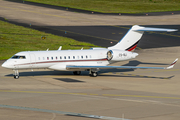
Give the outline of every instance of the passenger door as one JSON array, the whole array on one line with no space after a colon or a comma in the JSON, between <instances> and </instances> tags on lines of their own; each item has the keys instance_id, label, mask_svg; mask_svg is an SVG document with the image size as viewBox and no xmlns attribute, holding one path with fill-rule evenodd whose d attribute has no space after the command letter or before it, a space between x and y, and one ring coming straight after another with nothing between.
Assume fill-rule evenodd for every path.
<instances>
[{"instance_id":1,"label":"passenger door","mask_svg":"<svg viewBox=\"0 0 180 120\"><path fill-rule=\"evenodd\" d=\"M35 54L31 53L30 54L30 67L32 68L36 68L36 58Z\"/></svg>"}]
</instances>

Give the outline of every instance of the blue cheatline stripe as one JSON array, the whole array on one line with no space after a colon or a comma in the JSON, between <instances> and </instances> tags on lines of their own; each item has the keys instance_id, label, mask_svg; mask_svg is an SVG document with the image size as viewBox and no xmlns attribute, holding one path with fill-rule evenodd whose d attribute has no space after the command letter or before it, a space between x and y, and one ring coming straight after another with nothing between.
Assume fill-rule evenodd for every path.
<instances>
[{"instance_id":1,"label":"blue cheatline stripe","mask_svg":"<svg viewBox=\"0 0 180 120\"><path fill-rule=\"evenodd\" d=\"M3 108L5 108L18 109L25 110L36 111L41 112L54 113L61 114L69 116L83 117L92 118L99 119L114 120L128 120L130 119L118 118L114 117L102 116L94 115L84 114L78 113L66 112L53 110L41 109L35 108L25 107L17 106L5 105L1 105L0 103L0 107Z\"/></svg>"}]
</instances>

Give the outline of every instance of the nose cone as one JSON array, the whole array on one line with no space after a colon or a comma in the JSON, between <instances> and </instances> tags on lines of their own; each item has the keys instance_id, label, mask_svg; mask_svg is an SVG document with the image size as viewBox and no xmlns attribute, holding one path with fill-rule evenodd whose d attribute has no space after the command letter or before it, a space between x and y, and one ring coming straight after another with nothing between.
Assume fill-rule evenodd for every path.
<instances>
[{"instance_id":1,"label":"nose cone","mask_svg":"<svg viewBox=\"0 0 180 120\"><path fill-rule=\"evenodd\" d=\"M5 68L7 67L7 63L5 61L1 66Z\"/></svg>"},{"instance_id":2,"label":"nose cone","mask_svg":"<svg viewBox=\"0 0 180 120\"><path fill-rule=\"evenodd\" d=\"M7 68L11 69L12 67L6 60L1 66L5 68Z\"/></svg>"}]
</instances>

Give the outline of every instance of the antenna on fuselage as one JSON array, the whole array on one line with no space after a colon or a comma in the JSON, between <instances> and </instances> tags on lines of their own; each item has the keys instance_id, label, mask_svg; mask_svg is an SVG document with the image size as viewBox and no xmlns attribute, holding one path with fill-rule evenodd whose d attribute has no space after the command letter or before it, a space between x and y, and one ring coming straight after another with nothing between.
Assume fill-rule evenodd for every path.
<instances>
[{"instance_id":1,"label":"antenna on fuselage","mask_svg":"<svg viewBox=\"0 0 180 120\"><path fill-rule=\"evenodd\" d=\"M83 50L83 47L80 49Z\"/></svg>"},{"instance_id":2,"label":"antenna on fuselage","mask_svg":"<svg viewBox=\"0 0 180 120\"><path fill-rule=\"evenodd\" d=\"M49 47L48 49L45 51L49 51Z\"/></svg>"},{"instance_id":3,"label":"antenna on fuselage","mask_svg":"<svg viewBox=\"0 0 180 120\"><path fill-rule=\"evenodd\" d=\"M62 48L62 46L60 46L58 50L61 50Z\"/></svg>"}]
</instances>

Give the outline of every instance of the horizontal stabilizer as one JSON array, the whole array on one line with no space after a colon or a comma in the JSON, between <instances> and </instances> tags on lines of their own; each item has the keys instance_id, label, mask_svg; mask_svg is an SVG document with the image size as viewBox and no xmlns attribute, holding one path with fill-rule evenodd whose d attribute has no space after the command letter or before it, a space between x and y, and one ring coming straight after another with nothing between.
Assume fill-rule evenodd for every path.
<instances>
[{"instance_id":1,"label":"horizontal stabilizer","mask_svg":"<svg viewBox=\"0 0 180 120\"><path fill-rule=\"evenodd\" d=\"M137 25L132 29L135 31L156 31L169 32L173 32L178 30L176 29L171 29L157 28L143 27Z\"/></svg>"}]
</instances>

